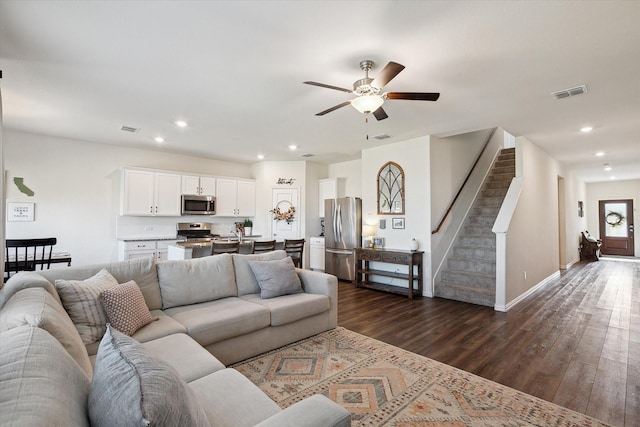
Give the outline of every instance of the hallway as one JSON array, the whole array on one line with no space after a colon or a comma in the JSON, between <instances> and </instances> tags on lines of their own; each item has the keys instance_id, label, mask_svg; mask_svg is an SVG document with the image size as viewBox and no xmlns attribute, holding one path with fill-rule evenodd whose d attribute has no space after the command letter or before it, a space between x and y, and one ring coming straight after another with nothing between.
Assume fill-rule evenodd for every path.
<instances>
[{"instance_id":1,"label":"hallway","mask_svg":"<svg viewBox=\"0 0 640 427\"><path fill-rule=\"evenodd\" d=\"M403 297L354 287L351 283L340 282L338 324L349 329L448 364L618 426L640 426L640 262L636 261L609 260L575 265L506 313L495 312L492 308L437 298L407 299Z\"/></svg>"}]
</instances>

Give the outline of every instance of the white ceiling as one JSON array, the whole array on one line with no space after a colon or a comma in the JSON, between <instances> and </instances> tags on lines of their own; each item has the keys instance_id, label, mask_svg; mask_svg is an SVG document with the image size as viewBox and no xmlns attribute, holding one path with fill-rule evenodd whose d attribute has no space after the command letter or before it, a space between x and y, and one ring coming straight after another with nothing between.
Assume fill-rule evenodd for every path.
<instances>
[{"instance_id":1,"label":"white ceiling","mask_svg":"<svg viewBox=\"0 0 640 427\"><path fill-rule=\"evenodd\" d=\"M517 136L524 136L555 158L576 170L585 181L640 178L640 1L333 1L24 1L0 0L0 66L5 128L102 143L134 146L253 164L260 152L269 160L302 160L301 154L315 154L308 160L329 163L359 158L363 148L429 134L444 136L498 126ZM390 60L407 66L385 89L392 91L441 92L438 102L388 101L383 105L390 118L379 122L364 117L349 105L320 118L313 114L349 99L350 94L302 84L306 79L348 88L364 75L357 65L365 58L376 62L372 77ZM555 101L549 93L585 83L588 94ZM172 122L184 118L190 126L179 130ZM141 129L135 134L120 131L122 124ZM578 129L589 124L595 128L590 134L581 134ZM367 137L381 134L392 135L383 142ZM162 134L167 141L159 145L152 138ZM614 170L604 173L602 163L610 163ZM300 146L296 153L288 150L289 143ZM607 152L601 159L593 154L600 150Z\"/></svg>"}]
</instances>

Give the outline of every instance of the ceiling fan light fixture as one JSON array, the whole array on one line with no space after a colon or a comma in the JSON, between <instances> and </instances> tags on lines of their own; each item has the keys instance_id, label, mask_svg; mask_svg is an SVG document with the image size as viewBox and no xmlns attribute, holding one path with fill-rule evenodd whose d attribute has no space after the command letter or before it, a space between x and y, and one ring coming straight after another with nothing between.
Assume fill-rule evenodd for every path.
<instances>
[{"instance_id":1,"label":"ceiling fan light fixture","mask_svg":"<svg viewBox=\"0 0 640 427\"><path fill-rule=\"evenodd\" d=\"M361 113L366 114L372 113L382 106L384 102L384 100L381 96L377 95L363 95L351 100L351 105L357 110Z\"/></svg>"}]
</instances>

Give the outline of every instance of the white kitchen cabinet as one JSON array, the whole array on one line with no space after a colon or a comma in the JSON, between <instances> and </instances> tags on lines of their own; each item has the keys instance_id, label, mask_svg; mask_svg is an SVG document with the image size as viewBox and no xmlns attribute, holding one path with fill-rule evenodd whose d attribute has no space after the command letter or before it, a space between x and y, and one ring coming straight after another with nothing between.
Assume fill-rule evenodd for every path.
<instances>
[{"instance_id":1,"label":"white kitchen cabinet","mask_svg":"<svg viewBox=\"0 0 640 427\"><path fill-rule=\"evenodd\" d=\"M215 196L216 192L216 179L212 177L201 176L191 175L182 175L182 194L187 194L206 195Z\"/></svg>"},{"instance_id":2,"label":"white kitchen cabinet","mask_svg":"<svg viewBox=\"0 0 640 427\"><path fill-rule=\"evenodd\" d=\"M324 237L311 237L309 246L310 250L309 252L310 256L310 268L313 270L317 270L324 271L325 267L325 248Z\"/></svg>"},{"instance_id":3,"label":"white kitchen cabinet","mask_svg":"<svg viewBox=\"0 0 640 427\"><path fill-rule=\"evenodd\" d=\"M181 212L180 205L181 183L181 176L177 174L133 169L124 169L122 181L121 215L140 216L180 216Z\"/></svg>"},{"instance_id":4,"label":"white kitchen cabinet","mask_svg":"<svg viewBox=\"0 0 640 427\"><path fill-rule=\"evenodd\" d=\"M218 178L216 181L216 215L233 217L237 216L250 217L255 216L256 212L255 202L256 196L256 185L254 180L240 180L225 178Z\"/></svg>"},{"instance_id":5,"label":"white kitchen cabinet","mask_svg":"<svg viewBox=\"0 0 640 427\"><path fill-rule=\"evenodd\" d=\"M133 240L129 241L119 241L119 260L123 261L143 257L153 257L156 261L160 261L168 259L167 254L169 245L175 245L178 240L161 240L157 241L149 240Z\"/></svg>"},{"instance_id":6,"label":"white kitchen cabinet","mask_svg":"<svg viewBox=\"0 0 640 427\"><path fill-rule=\"evenodd\" d=\"M325 199L333 199L343 197L345 196L345 178L328 178L319 180L319 217L323 219L325 215L324 210L324 203Z\"/></svg>"}]
</instances>

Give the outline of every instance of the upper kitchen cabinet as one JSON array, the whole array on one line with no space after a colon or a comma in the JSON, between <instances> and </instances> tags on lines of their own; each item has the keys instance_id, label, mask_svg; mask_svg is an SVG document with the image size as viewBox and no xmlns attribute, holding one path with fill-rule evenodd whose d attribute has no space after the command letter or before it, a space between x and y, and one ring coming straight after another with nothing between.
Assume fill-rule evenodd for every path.
<instances>
[{"instance_id":1,"label":"upper kitchen cabinet","mask_svg":"<svg viewBox=\"0 0 640 427\"><path fill-rule=\"evenodd\" d=\"M333 199L343 197L345 196L345 178L329 178L319 180L319 217L324 219L324 203L325 199Z\"/></svg>"},{"instance_id":2,"label":"upper kitchen cabinet","mask_svg":"<svg viewBox=\"0 0 640 427\"><path fill-rule=\"evenodd\" d=\"M182 175L182 194L189 194L215 196L216 192L216 179L212 177L189 175Z\"/></svg>"},{"instance_id":3,"label":"upper kitchen cabinet","mask_svg":"<svg viewBox=\"0 0 640 427\"><path fill-rule=\"evenodd\" d=\"M254 180L240 180L225 178L218 178L216 181L216 216L236 216L253 217L256 213L256 185Z\"/></svg>"},{"instance_id":4,"label":"upper kitchen cabinet","mask_svg":"<svg viewBox=\"0 0 640 427\"><path fill-rule=\"evenodd\" d=\"M122 174L121 209L121 215L140 216L180 216L181 175L169 173L134 169L124 169Z\"/></svg>"}]
</instances>

